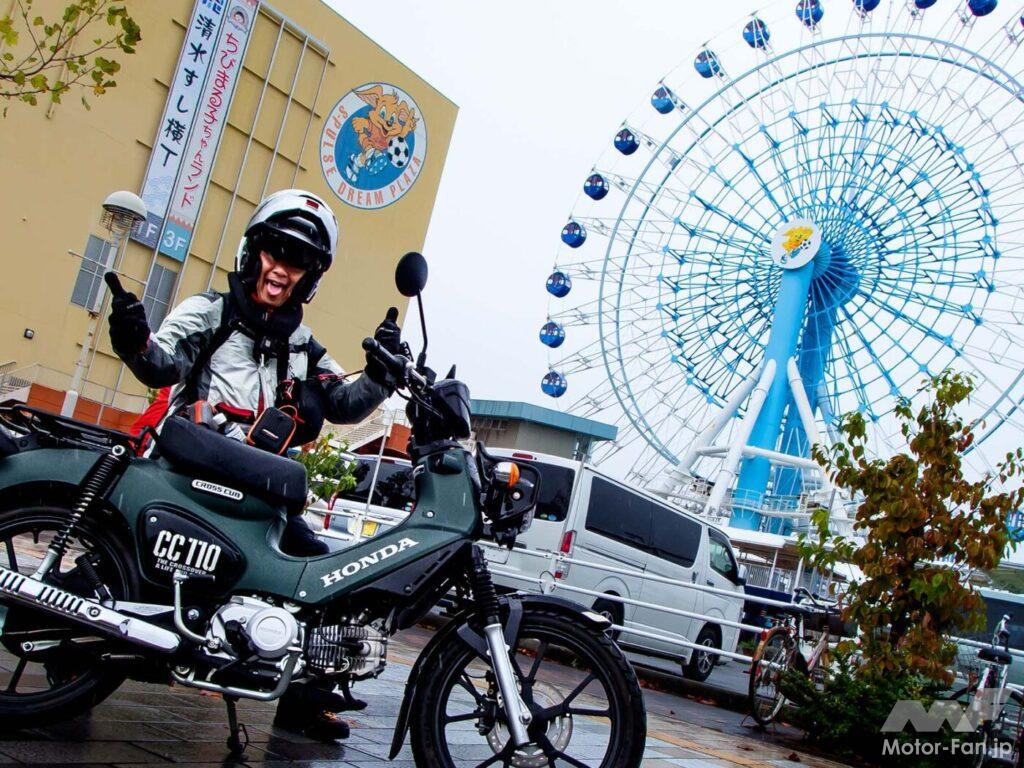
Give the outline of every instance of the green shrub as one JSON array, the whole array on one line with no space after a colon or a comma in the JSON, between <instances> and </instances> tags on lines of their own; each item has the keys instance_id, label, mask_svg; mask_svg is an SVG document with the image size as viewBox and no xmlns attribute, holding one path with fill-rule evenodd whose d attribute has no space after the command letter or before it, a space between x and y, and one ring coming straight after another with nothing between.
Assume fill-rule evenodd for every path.
<instances>
[{"instance_id":1,"label":"green shrub","mask_svg":"<svg viewBox=\"0 0 1024 768\"><path fill-rule=\"evenodd\" d=\"M790 723L804 730L809 740L824 750L839 757L852 758L878 765L923 768L951 768L974 765L972 756L959 754L950 747L953 739L974 741L974 734L954 733L946 724L939 733L917 733L910 727L898 732L883 732L882 727L896 703L902 700L917 700L928 710L942 694L942 688L919 674L863 674L864 670L856 667L851 654L838 653L831 664L816 681L799 672L789 671L784 676L780 686L793 706L786 716ZM892 744L924 743L935 744L935 756L916 754L909 757L894 749Z\"/></svg>"}]
</instances>

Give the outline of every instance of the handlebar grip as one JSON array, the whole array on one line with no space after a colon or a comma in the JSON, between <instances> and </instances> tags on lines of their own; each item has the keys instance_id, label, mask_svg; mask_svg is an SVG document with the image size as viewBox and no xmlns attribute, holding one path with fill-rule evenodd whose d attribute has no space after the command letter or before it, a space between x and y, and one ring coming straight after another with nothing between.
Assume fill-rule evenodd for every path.
<instances>
[{"instance_id":1,"label":"handlebar grip","mask_svg":"<svg viewBox=\"0 0 1024 768\"><path fill-rule=\"evenodd\" d=\"M104 275L104 280L111 291L113 296L122 296L127 294L128 292L122 285L118 276L117 273L111 270L106 272Z\"/></svg>"},{"instance_id":2,"label":"handlebar grip","mask_svg":"<svg viewBox=\"0 0 1024 768\"><path fill-rule=\"evenodd\" d=\"M405 374L407 362L404 357L393 355L385 349L374 339L369 337L363 339L362 346L365 351L376 359L393 375L400 377Z\"/></svg>"}]
</instances>

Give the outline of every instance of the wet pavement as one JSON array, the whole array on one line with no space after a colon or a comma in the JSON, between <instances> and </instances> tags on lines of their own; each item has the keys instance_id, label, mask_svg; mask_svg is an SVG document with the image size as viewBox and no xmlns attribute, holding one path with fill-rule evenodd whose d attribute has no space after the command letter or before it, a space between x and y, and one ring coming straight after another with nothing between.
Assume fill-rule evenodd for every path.
<instances>
[{"instance_id":1,"label":"wet pavement","mask_svg":"<svg viewBox=\"0 0 1024 768\"><path fill-rule=\"evenodd\" d=\"M174 764L198 768L217 766L284 766L358 768L391 766L410 768L414 765L408 744L391 764L386 759L408 672L429 632L418 628L399 637L391 648L389 665L380 678L358 684L353 692L370 704L365 711L347 714L353 733L347 741L328 746L271 727L275 703L239 702L239 715L248 732L249 745L241 760L230 760L224 743L227 735L225 708L220 698L187 689L128 682L88 716L67 723L0 736L0 765L74 765L78 768L148 766ZM643 768L720 768L768 766L775 768L830 768L840 764L798 752L776 734L757 733L740 715L673 688L673 677L652 675L644 685L648 712L648 739ZM448 739L461 765L478 766L494 753L467 722L464 729ZM581 716L573 722L573 744L581 746L573 754L583 760L598 759L603 751L598 731Z\"/></svg>"}]
</instances>

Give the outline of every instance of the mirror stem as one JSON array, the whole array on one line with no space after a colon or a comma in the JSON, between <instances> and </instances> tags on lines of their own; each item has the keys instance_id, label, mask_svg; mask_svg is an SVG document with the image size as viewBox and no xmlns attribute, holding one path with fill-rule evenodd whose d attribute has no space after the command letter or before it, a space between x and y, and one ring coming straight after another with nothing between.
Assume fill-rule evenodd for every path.
<instances>
[{"instance_id":1,"label":"mirror stem","mask_svg":"<svg viewBox=\"0 0 1024 768\"><path fill-rule=\"evenodd\" d=\"M425 318L421 294L417 293L416 297L420 320L423 343L422 348L417 360L417 368L424 369L426 365L426 353L428 344L427 331L425 322Z\"/></svg>"}]
</instances>

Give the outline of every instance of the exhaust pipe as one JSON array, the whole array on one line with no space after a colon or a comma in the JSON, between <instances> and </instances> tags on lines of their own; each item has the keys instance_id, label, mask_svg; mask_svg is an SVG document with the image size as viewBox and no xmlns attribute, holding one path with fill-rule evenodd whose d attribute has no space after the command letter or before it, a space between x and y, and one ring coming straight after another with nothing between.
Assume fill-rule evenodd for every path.
<instances>
[{"instance_id":1,"label":"exhaust pipe","mask_svg":"<svg viewBox=\"0 0 1024 768\"><path fill-rule=\"evenodd\" d=\"M176 633L137 618L120 613L96 602L0 566L0 598L6 598L17 604L47 612L71 620L120 639L166 653L175 652L182 641Z\"/></svg>"}]
</instances>

